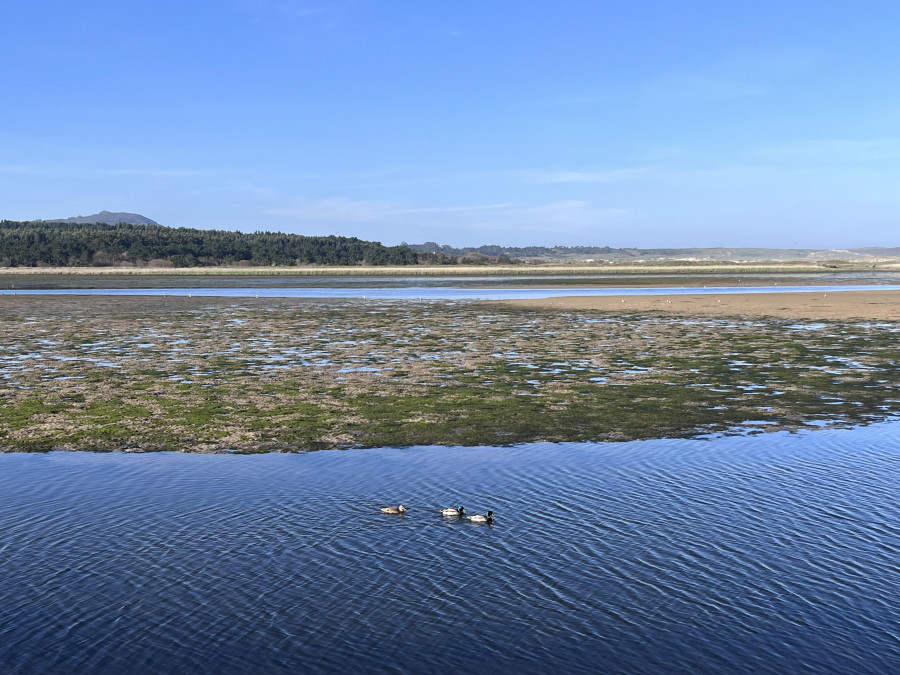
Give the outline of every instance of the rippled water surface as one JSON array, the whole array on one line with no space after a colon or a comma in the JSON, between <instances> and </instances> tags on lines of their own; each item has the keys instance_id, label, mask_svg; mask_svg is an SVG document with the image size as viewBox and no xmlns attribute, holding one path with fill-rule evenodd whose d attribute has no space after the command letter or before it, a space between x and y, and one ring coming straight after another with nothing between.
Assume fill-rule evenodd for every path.
<instances>
[{"instance_id":1,"label":"rippled water surface","mask_svg":"<svg viewBox=\"0 0 900 675\"><path fill-rule=\"evenodd\" d=\"M505 448L425 448L330 451L303 455L57 454L0 456L0 660L1 672L548 672L897 672L900 667L900 423L848 430L616 444L536 445ZM472 512L493 509L498 517L492 526L440 518L437 508L462 504ZM402 502L410 509L405 516L382 515L378 506Z\"/></svg>"}]
</instances>

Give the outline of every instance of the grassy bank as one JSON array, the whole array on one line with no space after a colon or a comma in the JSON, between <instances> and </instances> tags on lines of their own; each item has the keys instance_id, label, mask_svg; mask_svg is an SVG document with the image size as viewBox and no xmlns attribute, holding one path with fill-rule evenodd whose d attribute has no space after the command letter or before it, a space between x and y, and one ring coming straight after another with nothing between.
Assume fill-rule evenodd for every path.
<instances>
[{"instance_id":1,"label":"grassy bank","mask_svg":"<svg viewBox=\"0 0 900 675\"><path fill-rule=\"evenodd\" d=\"M0 302L0 444L4 450L44 451L49 449L223 451L255 452L419 444L474 445L539 441L615 440L691 436L705 433L857 424L886 418L900 411L898 324L762 322L719 318L696 321L656 316L546 310L474 303L388 303L113 297L78 298L2 296Z\"/></svg>"}]
</instances>

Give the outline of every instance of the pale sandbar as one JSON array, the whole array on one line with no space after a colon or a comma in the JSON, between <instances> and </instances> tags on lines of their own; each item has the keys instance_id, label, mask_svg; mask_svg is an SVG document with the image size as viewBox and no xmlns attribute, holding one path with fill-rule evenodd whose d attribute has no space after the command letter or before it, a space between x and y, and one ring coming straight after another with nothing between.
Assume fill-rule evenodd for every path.
<instances>
[{"instance_id":1,"label":"pale sandbar","mask_svg":"<svg viewBox=\"0 0 900 675\"><path fill-rule=\"evenodd\" d=\"M720 294L675 294L578 297L574 296L521 300L509 300L501 302L526 307L571 310L588 310L620 314L658 312L682 316L719 316L772 317L790 319L846 321L851 320L878 321L900 321L900 290L876 290L872 291L850 291Z\"/></svg>"}]
</instances>

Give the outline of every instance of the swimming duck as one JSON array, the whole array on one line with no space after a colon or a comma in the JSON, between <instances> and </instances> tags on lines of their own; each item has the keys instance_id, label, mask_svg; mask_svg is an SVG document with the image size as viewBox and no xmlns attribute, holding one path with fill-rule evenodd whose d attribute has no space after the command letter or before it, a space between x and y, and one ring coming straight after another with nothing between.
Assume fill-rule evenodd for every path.
<instances>
[{"instance_id":1,"label":"swimming duck","mask_svg":"<svg viewBox=\"0 0 900 675\"><path fill-rule=\"evenodd\" d=\"M490 524L493 523L493 511L488 511L486 515L480 514L476 514L468 517L468 522L481 523L486 523Z\"/></svg>"},{"instance_id":2,"label":"swimming duck","mask_svg":"<svg viewBox=\"0 0 900 675\"><path fill-rule=\"evenodd\" d=\"M381 510L382 513L391 514L400 514L404 513L407 509L404 505L400 504L399 506L395 507L382 507Z\"/></svg>"},{"instance_id":3,"label":"swimming duck","mask_svg":"<svg viewBox=\"0 0 900 675\"><path fill-rule=\"evenodd\" d=\"M466 512L465 508L461 506L457 509L451 508L447 508L441 509L441 515L445 517L460 517L464 516Z\"/></svg>"}]
</instances>

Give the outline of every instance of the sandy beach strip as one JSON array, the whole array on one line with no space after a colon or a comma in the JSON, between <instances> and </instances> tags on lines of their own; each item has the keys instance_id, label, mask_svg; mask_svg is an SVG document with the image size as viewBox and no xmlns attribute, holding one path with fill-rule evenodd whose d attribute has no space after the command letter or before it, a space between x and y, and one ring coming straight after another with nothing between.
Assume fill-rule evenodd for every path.
<instances>
[{"instance_id":1,"label":"sandy beach strip","mask_svg":"<svg viewBox=\"0 0 900 675\"><path fill-rule=\"evenodd\" d=\"M638 265L619 262L607 264L554 263L502 265L429 265L383 266L358 265L352 266L210 266L185 268L124 266L110 267L0 267L0 278L11 276L269 276L461 276L502 276L561 275L577 277L587 275L606 275L649 276L662 275L679 277L697 274L726 274L738 277L756 274L804 273L827 274L837 271L900 271L900 263L892 258L873 262L842 261L838 264L828 265L813 261L761 261L733 264L692 262L688 264L666 264L658 262Z\"/></svg>"},{"instance_id":2,"label":"sandy beach strip","mask_svg":"<svg viewBox=\"0 0 900 675\"><path fill-rule=\"evenodd\" d=\"M570 296L541 299L515 300L500 301L509 304L526 307L582 311L586 310L621 314L657 312L681 316L719 316L772 317L790 319L847 321L852 320L881 321L900 321L900 290L873 291L792 292L784 293L707 294L577 297Z\"/></svg>"}]
</instances>

